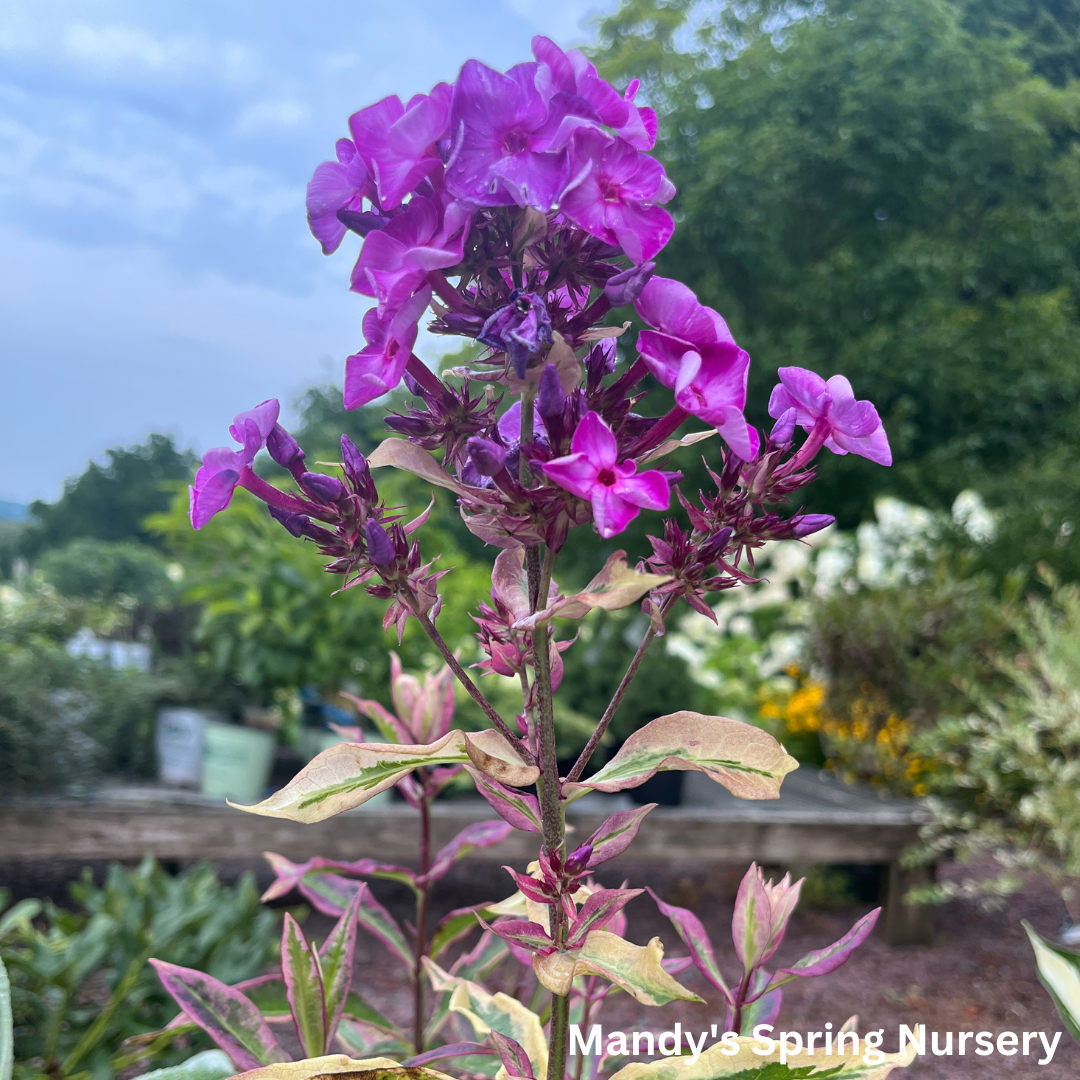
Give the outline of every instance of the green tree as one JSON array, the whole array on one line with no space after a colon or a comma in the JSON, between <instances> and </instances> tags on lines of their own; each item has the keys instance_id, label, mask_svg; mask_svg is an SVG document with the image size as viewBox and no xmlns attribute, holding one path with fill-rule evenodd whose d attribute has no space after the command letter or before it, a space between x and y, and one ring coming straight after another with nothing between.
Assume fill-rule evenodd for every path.
<instances>
[{"instance_id":1,"label":"green tree","mask_svg":"<svg viewBox=\"0 0 1080 1080\"><path fill-rule=\"evenodd\" d=\"M1026 559L1045 558L1080 573L1080 552L1069 538L1080 511L1069 464L1080 446L1080 265L1080 87L1068 81L1058 88L1032 72L1035 47L1023 31L1020 5L1000 1L995 20L944 0L840 0L821 8L708 8L691 0L630 0L600 26L598 62L616 80L643 79L643 91L662 113L659 149L680 191L672 208L682 223L659 268L686 281L723 314L753 358L749 415L761 425L777 366L792 364L850 376L858 395L874 399L885 421L897 462L891 471L875 469L859 459L825 457L811 500L850 526L869 514L874 496L887 492L923 505L945 506L967 486L1008 510L998 550L1006 569L1023 546Z\"/></svg>"},{"instance_id":2,"label":"green tree","mask_svg":"<svg viewBox=\"0 0 1080 1080\"><path fill-rule=\"evenodd\" d=\"M106 541L134 540L146 544L159 542L142 525L148 515L167 510L176 484L189 479L196 459L191 452L178 450L170 437L153 433L143 445L106 450L107 464L92 462L82 474L66 483L63 495L54 503L35 501L31 506L33 521L21 538L22 554L34 558L46 549L60 547L77 538L94 538Z\"/></svg>"}]
</instances>

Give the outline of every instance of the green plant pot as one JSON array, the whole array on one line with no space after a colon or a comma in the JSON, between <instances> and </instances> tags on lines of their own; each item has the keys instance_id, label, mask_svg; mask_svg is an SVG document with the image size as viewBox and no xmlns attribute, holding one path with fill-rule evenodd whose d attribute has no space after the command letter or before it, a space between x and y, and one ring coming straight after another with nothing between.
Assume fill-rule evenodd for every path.
<instances>
[{"instance_id":1,"label":"green plant pot","mask_svg":"<svg viewBox=\"0 0 1080 1080\"><path fill-rule=\"evenodd\" d=\"M202 795L214 798L227 798L244 803L255 803L262 799L269 780L277 736L269 732L228 724L208 722L205 726Z\"/></svg>"}]
</instances>

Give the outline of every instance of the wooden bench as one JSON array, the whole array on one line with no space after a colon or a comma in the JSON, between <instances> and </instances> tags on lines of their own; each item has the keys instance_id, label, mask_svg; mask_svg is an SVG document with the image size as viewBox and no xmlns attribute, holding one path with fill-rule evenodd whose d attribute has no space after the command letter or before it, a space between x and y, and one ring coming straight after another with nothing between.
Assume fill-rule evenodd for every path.
<instances>
[{"instance_id":1,"label":"wooden bench","mask_svg":"<svg viewBox=\"0 0 1080 1080\"><path fill-rule=\"evenodd\" d=\"M150 852L161 860L245 859L269 849L298 862L316 854L345 861L369 856L388 861L414 862L419 847L416 814L401 802L363 807L314 826L242 813L193 793L159 787L109 787L80 799L52 799L0 805L0 860L135 860ZM915 839L923 813L916 802L881 799L866 789L846 787L825 775L803 769L787 777L778 801L741 802L697 772L685 774L683 805L657 808L644 820L636 842L620 861L686 861L701 865L757 862L770 865L877 864L888 867L881 932L890 945L924 943L929 935L928 911L902 903L903 895L921 876L900 866L900 854ZM442 846L467 824L494 816L486 803L472 798L435 803L433 811L434 843ZM595 793L571 805L566 816L577 837L587 837L611 812L631 806L627 797ZM515 832L503 844L474 852L470 858L520 864L536 856L536 837Z\"/></svg>"}]
</instances>

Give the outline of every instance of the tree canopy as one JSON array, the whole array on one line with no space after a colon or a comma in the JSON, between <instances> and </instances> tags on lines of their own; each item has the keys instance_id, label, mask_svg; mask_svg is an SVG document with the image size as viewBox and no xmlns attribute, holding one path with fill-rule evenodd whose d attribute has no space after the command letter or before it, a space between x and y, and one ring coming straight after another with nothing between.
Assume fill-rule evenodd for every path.
<instances>
[{"instance_id":1,"label":"tree canopy","mask_svg":"<svg viewBox=\"0 0 1080 1080\"><path fill-rule=\"evenodd\" d=\"M1080 87L1070 78L1080 67L1078 6L1069 1L844 0L811 6L717 7L690 0L626 0L620 10L600 24L599 67L623 85L636 77L661 116L659 150L678 188L676 236L661 255L660 272L683 279L723 315L753 359L750 418L761 425L777 367L797 363L828 376L840 371L879 407L894 449L895 466L887 471L852 457L826 459L811 500L850 527L868 514L875 496L887 492L923 505L945 506L970 486L1007 510L1005 558L1080 560L1067 549L1080 501L1071 463L1080 444Z\"/></svg>"}]
</instances>

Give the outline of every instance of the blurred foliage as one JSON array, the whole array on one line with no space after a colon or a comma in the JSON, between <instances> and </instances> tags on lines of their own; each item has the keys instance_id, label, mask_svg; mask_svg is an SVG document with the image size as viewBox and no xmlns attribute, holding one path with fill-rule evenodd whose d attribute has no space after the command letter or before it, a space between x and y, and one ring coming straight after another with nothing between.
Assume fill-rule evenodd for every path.
<instances>
[{"instance_id":1,"label":"blurred foliage","mask_svg":"<svg viewBox=\"0 0 1080 1080\"><path fill-rule=\"evenodd\" d=\"M176 667L166 664L156 671L114 670L105 662L71 656L63 645L78 628L89 626L105 632L129 616L125 611L68 600L47 584L30 580L20 588L0 586L0 759L4 767L5 790L8 795L91 783L101 775L150 776L154 770L153 729L158 706L188 699L191 686Z\"/></svg>"},{"instance_id":2,"label":"blurred foliage","mask_svg":"<svg viewBox=\"0 0 1080 1080\"><path fill-rule=\"evenodd\" d=\"M66 597L105 603L126 599L147 607L166 608L176 603L177 590L170 576L170 566L158 551L145 545L128 541L113 542L90 538L80 538L62 547L49 549L38 560L36 566L45 580Z\"/></svg>"},{"instance_id":3,"label":"blurred foliage","mask_svg":"<svg viewBox=\"0 0 1080 1080\"><path fill-rule=\"evenodd\" d=\"M965 577L944 557L926 573L890 586L866 587L851 593L841 591L815 605L807 634L806 658L820 681L803 678L783 707L788 728L819 732L831 766L847 778L867 780L898 793L926 795L943 764L919 748L920 737L963 706L967 687L980 686L989 694L1002 685L995 657L1013 647L1006 608L987 575Z\"/></svg>"},{"instance_id":4,"label":"blurred foliage","mask_svg":"<svg viewBox=\"0 0 1080 1080\"><path fill-rule=\"evenodd\" d=\"M110 1080L133 1065L154 1059L162 1066L176 1063L191 1054L191 1048L121 1045L125 1039L162 1029L178 1010L146 961L151 956L207 972L223 982L233 983L258 975L275 953L278 914L260 905L254 876L246 872L233 887L220 884L213 869L203 863L173 878L150 858L133 871L112 863L103 886L96 886L89 870L70 887L74 908L67 911L50 901L24 900L8 909L6 890L0 890L0 954L11 980L15 1041L15 1080L82 1076L94 1080ZM194 1037L198 1050L211 1045L201 1034Z\"/></svg>"},{"instance_id":5,"label":"blurred foliage","mask_svg":"<svg viewBox=\"0 0 1080 1080\"><path fill-rule=\"evenodd\" d=\"M158 542L144 527L143 520L147 515L165 510L172 499L168 484L189 480L195 459L191 451L178 451L169 436L151 434L144 445L106 450L107 465L92 462L80 476L68 481L60 499L51 504L38 501L31 504L32 519L19 537L19 552L32 560L45 550L66 545L70 540L87 537L105 541L136 541L152 545Z\"/></svg>"},{"instance_id":6,"label":"blurred foliage","mask_svg":"<svg viewBox=\"0 0 1080 1080\"><path fill-rule=\"evenodd\" d=\"M1070 537L1080 514L1080 493L1071 464L1080 445L1080 265L1080 84L1046 82L1029 65L1058 80L1080 57L1076 4L1009 0L961 5L942 0L838 0L817 5L710 5L691 0L626 0L618 12L600 23L599 65L618 83L641 77L643 95L661 111L659 150L680 192L672 206L680 225L660 260L660 271L686 281L723 314L753 358L749 415L761 424L777 366L797 363L828 375L842 371L880 409L895 452L895 468L885 471L857 458L826 455L809 502L850 527L866 516L877 493L890 492L923 506L946 507L962 488L974 487L1006 511L993 555L1000 575L1025 560L1046 559L1068 576L1080 575L1080 547ZM679 460L696 487L699 466Z\"/></svg>"},{"instance_id":7,"label":"blurred foliage","mask_svg":"<svg viewBox=\"0 0 1080 1080\"><path fill-rule=\"evenodd\" d=\"M1010 612L1009 627L1020 643L1019 653L995 657L995 668L1005 687L991 692L976 680L965 681L967 711L957 710L925 735L917 749L945 763L935 789L943 798L933 798L934 821L923 829L922 859L954 858L965 864L989 853L997 864L998 874L980 874L930 888L927 893L940 900L962 895L991 902L1023 887L1025 872L1036 871L1059 888L1074 921L1080 922L1080 700L1080 587L1060 584L1043 568L1051 593L1049 598L1034 597Z\"/></svg>"}]
</instances>

